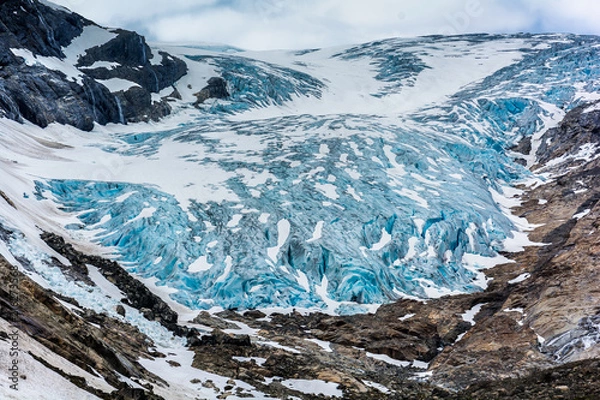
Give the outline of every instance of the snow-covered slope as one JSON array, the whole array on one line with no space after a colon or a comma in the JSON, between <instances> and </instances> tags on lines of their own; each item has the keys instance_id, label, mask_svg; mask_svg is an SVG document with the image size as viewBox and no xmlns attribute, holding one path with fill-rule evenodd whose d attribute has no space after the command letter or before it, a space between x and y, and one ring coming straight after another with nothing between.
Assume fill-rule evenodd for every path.
<instances>
[{"instance_id":1,"label":"snow-covered slope","mask_svg":"<svg viewBox=\"0 0 600 400\"><path fill-rule=\"evenodd\" d=\"M176 114L158 123L98 126L89 134L56 123L45 129L0 119L1 188L16 204L16 209L3 204L0 224L22 234L30 246L37 247L39 229L65 233L78 246L110 254L136 275L164 287L170 299L192 309L289 307L319 308L336 313L353 313L403 297L426 298L485 289L484 268L507 260L497 252L517 250L526 242L527 222L510 216L507 210L516 192L508 187L530 175L508 150L524 137L531 137L534 155L541 132L557 123L565 112L585 100L600 98L599 38L560 35L468 36L386 40L354 46L293 52L233 52L212 47L155 45L186 61L189 73L174 85L183 99L172 104ZM212 75L225 78L230 96L228 100L211 100L193 109L194 95ZM9 237L0 249L4 257L30 257L34 254L15 254L17 246ZM534 164L533 156L522 163Z\"/></svg>"}]
</instances>

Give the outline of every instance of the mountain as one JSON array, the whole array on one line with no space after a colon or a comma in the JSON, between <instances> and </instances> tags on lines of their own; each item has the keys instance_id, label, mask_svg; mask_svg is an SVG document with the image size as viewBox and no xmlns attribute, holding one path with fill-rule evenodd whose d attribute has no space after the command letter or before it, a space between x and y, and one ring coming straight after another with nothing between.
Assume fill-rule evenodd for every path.
<instances>
[{"instance_id":1,"label":"mountain","mask_svg":"<svg viewBox=\"0 0 600 400\"><path fill-rule=\"evenodd\" d=\"M0 386L3 398L181 399L186 398L456 398L595 398L600 392L596 382L600 338L597 279L598 150L600 119L600 37L572 35L473 35L396 38L338 48L261 52L211 45L153 45L134 32L103 27L46 1L0 1L0 239L2 359L19 367Z\"/></svg>"},{"instance_id":2,"label":"mountain","mask_svg":"<svg viewBox=\"0 0 600 400\"><path fill-rule=\"evenodd\" d=\"M52 123L68 124L87 131L93 129L94 122L101 124L135 122L163 117L171 112L167 95L160 97L160 91L168 89L187 72L185 62L160 51L154 53L146 43L144 38L136 33L119 29L105 29L82 17L48 3L16 0L1 2L0 7L0 64L2 68L2 80L0 104L0 115L20 122L24 119L42 127Z\"/></svg>"}]
</instances>

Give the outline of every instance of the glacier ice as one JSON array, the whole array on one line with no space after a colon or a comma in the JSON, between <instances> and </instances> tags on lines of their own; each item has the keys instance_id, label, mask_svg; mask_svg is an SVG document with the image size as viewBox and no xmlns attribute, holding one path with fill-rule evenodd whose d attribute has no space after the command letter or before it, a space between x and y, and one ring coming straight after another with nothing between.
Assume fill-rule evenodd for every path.
<instances>
[{"instance_id":1,"label":"glacier ice","mask_svg":"<svg viewBox=\"0 0 600 400\"><path fill-rule=\"evenodd\" d=\"M198 62L207 62L213 64L230 87L231 99L225 104L218 104L212 107L212 112L237 112L245 110L253 106L267 106L273 104L281 105L286 101L292 100L292 95L320 97L324 84L317 79L307 74L291 68L282 67L261 61L233 55L225 56L188 56L188 59Z\"/></svg>"},{"instance_id":2,"label":"glacier ice","mask_svg":"<svg viewBox=\"0 0 600 400\"><path fill-rule=\"evenodd\" d=\"M35 193L40 201L53 201L64 211L76 216L81 223L67 225L68 230L87 234L95 242L111 249L131 272L179 290L170 297L191 308L325 307L335 305L340 313L361 311L361 304L385 303L403 296L426 298L437 293L472 292L482 288L477 269L463 265L464 255L494 258L516 228L490 193L528 176L529 172L510 157L508 149L524 137L530 137L547 127L551 112L557 109L567 110L600 93L599 41L596 37L536 35L505 36L471 35L452 37L429 37L412 40L391 39L335 51L318 50L280 53L281 62L254 59L240 51L187 56L189 63L209 63L227 80L232 98L206 105L207 112L174 128L113 135L108 143L96 144L105 154L117 155L134 164L139 159L156 160L156 165L168 169L171 161L164 154L170 145L183 144L185 151L175 156L190 166L184 171L172 170L171 174L186 174L191 186L198 184L198 197L183 199L153 183L154 170L147 171L149 184L67 179L37 179ZM365 104L390 99L408 89L419 89L421 75L437 71L427 61L450 46L464 50L465 68L485 57L485 48L510 44L518 57L439 101L407 112L396 112L392 101L382 113L326 112L336 72L317 67L323 65L365 66L364 78L373 89L364 100ZM199 165L208 165L225 172L224 185L234 195L222 200L202 200L202 192L212 187L199 185ZM270 115L253 113L270 107L279 111ZM307 101L316 104L316 111L302 111Z\"/></svg>"}]
</instances>

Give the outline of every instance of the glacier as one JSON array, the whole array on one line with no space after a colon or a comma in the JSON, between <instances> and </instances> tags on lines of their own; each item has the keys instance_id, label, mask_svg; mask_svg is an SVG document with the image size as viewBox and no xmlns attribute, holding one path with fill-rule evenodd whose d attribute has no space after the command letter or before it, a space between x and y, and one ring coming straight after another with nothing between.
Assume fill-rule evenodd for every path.
<instances>
[{"instance_id":1,"label":"glacier","mask_svg":"<svg viewBox=\"0 0 600 400\"><path fill-rule=\"evenodd\" d=\"M18 159L30 181L22 202L68 216L61 227L75 240L101 246L137 277L155 278L158 285L173 289L171 299L192 309L314 308L340 314L369 311L369 306L407 297L423 299L484 289L487 281L481 272L506 249L505 242L520 230L497 198L510 186L532 176L510 149L524 138L531 138L533 155L542 131L556 124L566 112L584 101L600 98L600 38L566 35L466 35L383 40L356 46L301 51L249 52L198 46L169 46L168 51L186 60L190 73L175 85L184 97L175 116L160 123L99 127L87 135L54 126L49 132L30 128L30 135L55 140L76 146L54 146L43 162L33 162L31 156L7 147L5 158ZM209 101L196 111L184 102L192 97L192 78L222 76L228 83L230 99ZM530 154L527 165L536 163Z\"/></svg>"}]
</instances>

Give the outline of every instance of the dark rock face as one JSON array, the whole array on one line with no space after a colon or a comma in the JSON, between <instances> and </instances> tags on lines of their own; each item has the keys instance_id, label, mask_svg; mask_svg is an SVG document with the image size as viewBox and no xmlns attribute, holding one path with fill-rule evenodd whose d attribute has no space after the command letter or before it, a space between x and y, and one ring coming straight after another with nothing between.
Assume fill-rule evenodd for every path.
<instances>
[{"instance_id":1,"label":"dark rock face","mask_svg":"<svg viewBox=\"0 0 600 400\"><path fill-rule=\"evenodd\" d=\"M84 27L92 23L77 15L55 10L36 1L28 2L10 0L0 3L0 68L0 115L21 122L24 118L42 127L54 122L71 125L84 130L92 130L94 121L104 124L118 121L118 113L114 98L107 89L90 79L84 81L83 86L67 80L65 75L61 72L50 70L41 65L27 66L23 59L12 54L11 48L24 48L39 56L65 58L61 48L66 46L76 37L82 33Z\"/></svg>"},{"instance_id":2,"label":"dark rock face","mask_svg":"<svg viewBox=\"0 0 600 400\"><path fill-rule=\"evenodd\" d=\"M143 389L126 387L112 393L111 394L111 398L114 400L162 400L162 397L156 395L145 391Z\"/></svg>"},{"instance_id":3,"label":"dark rock face","mask_svg":"<svg viewBox=\"0 0 600 400\"><path fill-rule=\"evenodd\" d=\"M124 92L119 92L114 95L119 98L119 100L123 114L123 119L122 123L131 122L148 121L150 120L157 121L161 118L170 114L171 112L171 108L166 101L156 102L152 102L151 95L147 90L139 87L133 87Z\"/></svg>"},{"instance_id":4,"label":"dark rock face","mask_svg":"<svg viewBox=\"0 0 600 400\"><path fill-rule=\"evenodd\" d=\"M199 341L198 345L203 346L233 346L252 347L249 335L233 335L227 334L217 329L215 329L212 334L202 336L200 341Z\"/></svg>"},{"instance_id":5,"label":"dark rock face","mask_svg":"<svg viewBox=\"0 0 600 400\"><path fill-rule=\"evenodd\" d=\"M45 127L54 122L71 125L83 130L90 131L93 127L94 121L103 124L119 121L119 113L114 97L107 88L88 78L84 78L82 87L74 82L67 81L64 74L38 66L29 67L22 64L17 66L8 66L0 70L0 115L20 122L25 119L41 127Z\"/></svg>"},{"instance_id":6,"label":"dark rock face","mask_svg":"<svg viewBox=\"0 0 600 400\"><path fill-rule=\"evenodd\" d=\"M134 82L141 86L116 93L120 100L124 119L131 122L153 120L157 120L169 114L171 110L167 102L152 103L150 93L158 93L163 89L172 85L187 73L187 67L184 62L164 52L158 52L158 56L153 54L150 48L146 43L144 38L136 33L119 29L114 31L118 36L101 46L90 48L85 55L79 59L77 67L93 79L106 80L114 78L119 78ZM110 69L104 67L96 68L90 68L97 60L117 63L120 65Z\"/></svg>"},{"instance_id":7,"label":"dark rock face","mask_svg":"<svg viewBox=\"0 0 600 400\"><path fill-rule=\"evenodd\" d=\"M576 108L569 112L557 127L548 130L542 137L540 145L536 153L540 167L549 161L565 155L575 155L581 146L587 144L595 144L600 143L600 110L584 112L586 109L598 104L598 102L590 104L584 104ZM580 165L581 161L573 160L574 162L569 164L569 166Z\"/></svg>"},{"instance_id":8,"label":"dark rock face","mask_svg":"<svg viewBox=\"0 0 600 400\"><path fill-rule=\"evenodd\" d=\"M62 48L70 44L73 39L81 34L84 26L93 24L77 14L58 11L36 1L3 0L0 4L0 67L14 63L15 57L10 53L9 48L25 48L30 50L33 54L42 56L64 58Z\"/></svg>"},{"instance_id":9,"label":"dark rock face","mask_svg":"<svg viewBox=\"0 0 600 400\"><path fill-rule=\"evenodd\" d=\"M467 399L475 400L482 399L511 399L534 400L575 399L595 399L600 398L600 383L597 378L600 368L600 362L596 360L587 360L582 362L573 363L543 371L538 371L530 375L516 379L509 379L493 382L479 382L466 390L451 397L456 400Z\"/></svg>"},{"instance_id":10,"label":"dark rock face","mask_svg":"<svg viewBox=\"0 0 600 400\"><path fill-rule=\"evenodd\" d=\"M36 1L7 0L0 3L0 115L21 122L25 119L41 127L54 122L71 125L86 131L93 129L94 122L101 124L157 120L171 113L171 108L166 101L153 102L150 93L155 93L171 85L186 73L187 68L184 62L163 52L159 53L157 61L142 36L132 32L117 29L117 36L106 44L89 49L76 65L82 73L81 81L71 80L62 72L49 69L40 64L28 65L23 58L16 56L10 49L27 49L35 56L66 58L62 49L83 32L84 27L93 23L74 13L54 9ZM124 92L112 93L96 79L118 78L131 81L139 85ZM120 66L110 70L106 68L87 68L97 61L119 62Z\"/></svg>"},{"instance_id":11,"label":"dark rock face","mask_svg":"<svg viewBox=\"0 0 600 400\"><path fill-rule=\"evenodd\" d=\"M118 36L103 45L88 49L86 54L80 58L77 66L86 72L91 78L103 80L113 78L120 78L132 81L138 84L148 91L156 93L172 84L186 74L187 68L184 62L164 52L159 52L159 63L152 59L158 57L153 54L143 37L134 32L119 29L114 31ZM96 61L116 62L121 65L111 69L104 68L89 69ZM151 60L158 64L153 65Z\"/></svg>"},{"instance_id":12,"label":"dark rock face","mask_svg":"<svg viewBox=\"0 0 600 400\"><path fill-rule=\"evenodd\" d=\"M197 100L194 104L196 107L206 101L207 99L212 98L224 99L229 97L230 95L227 89L227 85L226 81L222 78L218 77L213 77L208 80L208 85L201 90L201 91L194 94L197 98Z\"/></svg>"},{"instance_id":13,"label":"dark rock face","mask_svg":"<svg viewBox=\"0 0 600 400\"><path fill-rule=\"evenodd\" d=\"M213 316L206 311L201 311L191 322L202 325L216 329L239 329L239 326L235 324Z\"/></svg>"}]
</instances>

